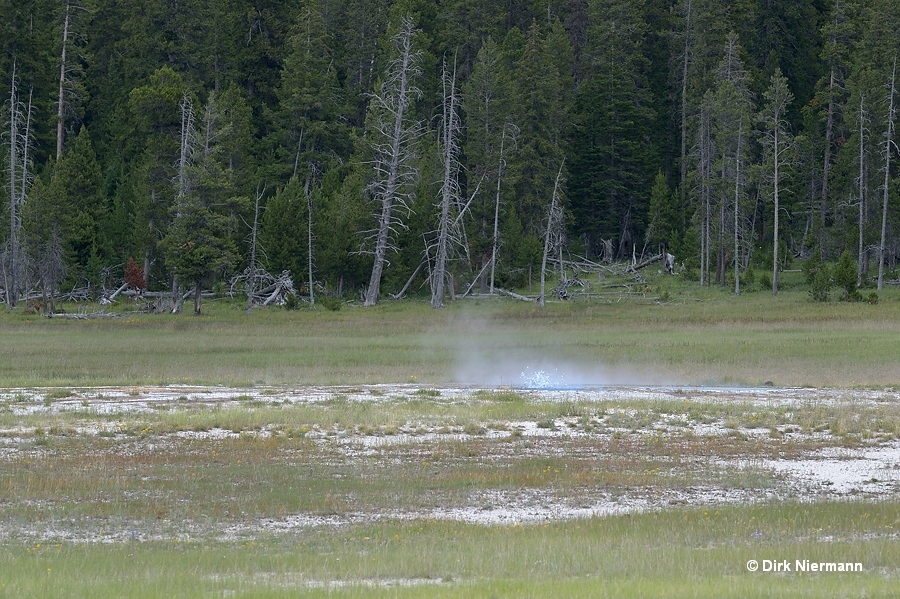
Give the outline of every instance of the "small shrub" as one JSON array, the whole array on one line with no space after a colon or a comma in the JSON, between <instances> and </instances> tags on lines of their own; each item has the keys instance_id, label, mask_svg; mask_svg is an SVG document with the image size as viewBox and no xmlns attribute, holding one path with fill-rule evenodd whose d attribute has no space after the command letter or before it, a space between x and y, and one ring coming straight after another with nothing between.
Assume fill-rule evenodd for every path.
<instances>
[{"instance_id":1,"label":"small shrub","mask_svg":"<svg viewBox=\"0 0 900 599\"><path fill-rule=\"evenodd\" d=\"M756 281L756 274L754 270L751 265L748 265L746 269L742 278L742 286L748 290L752 290Z\"/></svg>"},{"instance_id":2,"label":"small shrub","mask_svg":"<svg viewBox=\"0 0 900 599\"><path fill-rule=\"evenodd\" d=\"M300 306L300 301L296 294L289 294L285 297L284 308L287 310L295 310Z\"/></svg>"},{"instance_id":3,"label":"small shrub","mask_svg":"<svg viewBox=\"0 0 900 599\"><path fill-rule=\"evenodd\" d=\"M818 302L827 302L830 298L830 292L832 285L832 281L831 268L826 264L821 264L817 270L808 291L812 300Z\"/></svg>"},{"instance_id":4,"label":"small shrub","mask_svg":"<svg viewBox=\"0 0 900 599\"><path fill-rule=\"evenodd\" d=\"M764 291L772 288L772 281L771 276L767 273L762 273L759 278L759 288Z\"/></svg>"},{"instance_id":5,"label":"small shrub","mask_svg":"<svg viewBox=\"0 0 900 599\"><path fill-rule=\"evenodd\" d=\"M463 432L469 435L476 436L480 435L484 435L488 432L484 427L476 423L469 423L464 426Z\"/></svg>"},{"instance_id":6,"label":"small shrub","mask_svg":"<svg viewBox=\"0 0 900 599\"><path fill-rule=\"evenodd\" d=\"M846 301L862 301L862 297L857 288L857 278L856 265L851 256L849 251L845 250L841 255L837 263L832 270L832 279L834 284L843 290L842 300Z\"/></svg>"},{"instance_id":7,"label":"small shrub","mask_svg":"<svg viewBox=\"0 0 900 599\"><path fill-rule=\"evenodd\" d=\"M879 300L879 295L875 292L871 292L867 298L865 299L866 303L873 305L877 304Z\"/></svg>"},{"instance_id":8,"label":"small shrub","mask_svg":"<svg viewBox=\"0 0 900 599\"><path fill-rule=\"evenodd\" d=\"M801 268L807 285L812 286L817 275L822 265L821 257L817 252L813 252L809 259L804 262Z\"/></svg>"},{"instance_id":9,"label":"small shrub","mask_svg":"<svg viewBox=\"0 0 900 599\"><path fill-rule=\"evenodd\" d=\"M124 277L125 281L130 288L143 291L146 287L145 282L145 274L143 268L141 268L133 258L129 257L126 265Z\"/></svg>"},{"instance_id":10,"label":"small shrub","mask_svg":"<svg viewBox=\"0 0 900 599\"><path fill-rule=\"evenodd\" d=\"M686 280L692 282L699 282L700 278L700 273L698 268L692 267L687 267L681 272L681 276Z\"/></svg>"},{"instance_id":11,"label":"small shrub","mask_svg":"<svg viewBox=\"0 0 900 599\"><path fill-rule=\"evenodd\" d=\"M341 308L343 303L341 298L333 296L325 296L318 300L321 305L329 310L334 311L339 311Z\"/></svg>"}]
</instances>

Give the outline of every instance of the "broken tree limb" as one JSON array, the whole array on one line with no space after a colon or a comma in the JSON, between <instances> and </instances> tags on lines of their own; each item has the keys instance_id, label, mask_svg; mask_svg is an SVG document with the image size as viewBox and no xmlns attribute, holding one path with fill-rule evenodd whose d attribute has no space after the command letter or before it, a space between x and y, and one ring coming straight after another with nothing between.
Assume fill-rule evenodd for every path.
<instances>
[{"instance_id":1,"label":"broken tree limb","mask_svg":"<svg viewBox=\"0 0 900 599\"><path fill-rule=\"evenodd\" d=\"M469 296L473 288L487 268L491 265L491 262L487 262L482 268L476 276L468 287L463 295L463 297Z\"/></svg>"},{"instance_id":2,"label":"broken tree limb","mask_svg":"<svg viewBox=\"0 0 900 599\"><path fill-rule=\"evenodd\" d=\"M504 289L498 288L494 289L499 293L522 301L533 302L536 300L530 297L524 296Z\"/></svg>"},{"instance_id":3,"label":"broken tree limb","mask_svg":"<svg viewBox=\"0 0 900 599\"><path fill-rule=\"evenodd\" d=\"M665 254L660 253L645 260L631 267L631 271L635 272L647 266L663 259Z\"/></svg>"},{"instance_id":4,"label":"broken tree limb","mask_svg":"<svg viewBox=\"0 0 900 599\"><path fill-rule=\"evenodd\" d=\"M413 281L427 261L423 259L416 268L403 287L397 294L391 294L392 299L400 299L403 297Z\"/></svg>"},{"instance_id":5,"label":"broken tree limb","mask_svg":"<svg viewBox=\"0 0 900 599\"><path fill-rule=\"evenodd\" d=\"M100 303L104 305L110 304L114 301L117 296L128 288L128 283L123 283L119 288L108 297L104 297L100 299Z\"/></svg>"}]
</instances>

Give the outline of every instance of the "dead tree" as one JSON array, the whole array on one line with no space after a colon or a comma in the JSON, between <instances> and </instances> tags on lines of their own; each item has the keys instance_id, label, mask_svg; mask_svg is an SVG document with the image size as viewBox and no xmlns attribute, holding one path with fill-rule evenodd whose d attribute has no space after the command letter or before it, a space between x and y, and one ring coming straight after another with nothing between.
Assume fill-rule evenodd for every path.
<instances>
[{"instance_id":1,"label":"dead tree","mask_svg":"<svg viewBox=\"0 0 900 599\"><path fill-rule=\"evenodd\" d=\"M59 81L58 100L57 124L56 157L57 161L61 158L63 150L65 125L65 93L66 71L66 57L69 29L70 4L66 1L64 20L61 53L61 61Z\"/></svg>"},{"instance_id":2,"label":"dead tree","mask_svg":"<svg viewBox=\"0 0 900 599\"><path fill-rule=\"evenodd\" d=\"M307 249L308 283L309 301L311 306L315 304L314 293L314 289L313 270L314 266L313 249L313 207L312 194L310 190L309 177L308 177L304 188L307 201L308 218L307 221L307 239L308 245Z\"/></svg>"},{"instance_id":3,"label":"dead tree","mask_svg":"<svg viewBox=\"0 0 900 599\"><path fill-rule=\"evenodd\" d=\"M742 164L741 155L743 136L743 119L740 119L738 127L738 135L735 162L735 179L734 202L734 263L735 295L740 295L740 255L739 248L740 228L739 224L740 202L742 191L741 168ZM776 202L776 214L775 221L777 224L777 199Z\"/></svg>"},{"instance_id":4,"label":"dead tree","mask_svg":"<svg viewBox=\"0 0 900 599\"><path fill-rule=\"evenodd\" d=\"M772 295L778 295L780 217L780 199L781 183L785 176L785 169L790 162L789 154L792 150L792 140L788 130L786 114L794 96L789 89L787 80L777 68L771 79L771 85L765 93L766 105L761 116L765 125L764 142L767 149L768 167L770 167L774 207L773 240L774 247L773 258Z\"/></svg>"},{"instance_id":5,"label":"dead tree","mask_svg":"<svg viewBox=\"0 0 900 599\"><path fill-rule=\"evenodd\" d=\"M57 106L56 141L56 157L57 161L61 158L64 148L67 105L67 92L73 91L75 87L70 76L79 67L71 65L68 59L69 47L73 37L73 28L77 30L78 26L78 11L86 12L85 8L68 0L66 0L64 10L60 57L60 64ZM76 33L75 40L79 39Z\"/></svg>"},{"instance_id":6,"label":"dead tree","mask_svg":"<svg viewBox=\"0 0 900 599\"><path fill-rule=\"evenodd\" d=\"M545 234L543 257L542 256L540 291L538 302L541 307L545 307L545 290L546 272L548 256L551 249L551 240L554 228L562 226L562 209L558 202L559 188L563 170L565 159L563 159L556 177L548 214L547 228Z\"/></svg>"},{"instance_id":7,"label":"dead tree","mask_svg":"<svg viewBox=\"0 0 900 599\"><path fill-rule=\"evenodd\" d=\"M376 305L379 296L382 273L391 244L391 238L395 228L406 226L398 216L398 210L410 214L413 195L411 186L419 176L414 162L415 154L414 147L422 126L410 119L411 104L423 94L413 81L420 75L421 54L414 49L413 38L416 31L409 17L403 19L399 32L393 37L394 55L388 65L385 78L378 93L371 95L370 107L373 130L370 137L375 156L373 162L375 178L368 188L369 195L375 201L377 225L374 234L374 260L369 283L365 293L364 306Z\"/></svg>"},{"instance_id":8,"label":"dead tree","mask_svg":"<svg viewBox=\"0 0 900 599\"><path fill-rule=\"evenodd\" d=\"M39 244L37 250L39 254L36 265L36 271L41 290L43 308L46 314L53 314L55 310L55 299L58 292L59 285L65 273L65 265L62 246L57 227L52 225L49 238Z\"/></svg>"},{"instance_id":9,"label":"dead tree","mask_svg":"<svg viewBox=\"0 0 900 599\"><path fill-rule=\"evenodd\" d=\"M865 144L868 118L868 114L865 108L865 98L861 95L860 99L859 112L857 119L859 140L858 173L858 254L857 277L857 287L861 286L863 282L864 266L864 230L866 207L866 148Z\"/></svg>"},{"instance_id":10,"label":"dead tree","mask_svg":"<svg viewBox=\"0 0 900 599\"><path fill-rule=\"evenodd\" d=\"M501 188L503 170L506 165L504 156L505 142L508 135L507 128L511 130L509 136L514 144L519 129L513 124L508 122L504 124L501 134L501 139L497 175L492 243L492 249L489 293L494 294L495 274L496 264L499 245L499 220L500 210Z\"/></svg>"},{"instance_id":11,"label":"dead tree","mask_svg":"<svg viewBox=\"0 0 900 599\"><path fill-rule=\"evenodd\" d=\"M31 136L32 100L30 91L27 105L23 104L19 98L18 81L16 75L16 61L13 60L9 112L9 160L8 165L9 187L9 218L10 234L3 267L7 309L15 307L18 297L23 258L21 235L22 226L21 209L25 202L29 186L32 180L31 168Z\"/></svg>"},{"instance_id":12,"label":"dead tree","mask_svg":"<svg viewBox=\"0 0 900 599\"><path fill-rule=\"evenodd\" d=\"M265 189L260 192L259 186L257 190L254 208L254 218L251 233L251 255L249 269L250 276L247 277L247 315L252 315L253 295L254 297L256 278L255 276L256 270L257 237L258 227L259 205Z\"/></svg>"},{"instance_id":13,"label":"dead tree","mask_svg":"<svg viewBox=\"0 0 900 599\"><path fill-rule=\"evenodd\" d=\"M712 106L711 96L707 95L701 107L699 134L699 154L701 217L700 285L709 285L710 257L710 244L711 212L713 149L711 118Z\"/></svg>"},{"instance_id":14,"label":"dead tree","mask_svg":"<svg viewBox=\"0 0 900 599\"><path fill-rule=\"evenodd\" d=\"M451 242L451 210L460 204L460 190L458 181L459 163L459 139L460 122L457 104L455 63L452 73L448 72L445 60L442 75L443 88L442 107L443 113L441 126L442 160L444 169L441 189L440 214L435 264L431 279L432 296L431 301L432 308L437 309L443 306L444 287L446 276L449 246Z\"/></svg>"},{"instance_id":15,"label":"dead tree","mask_svg":"<svg viewBox=\"0 0 900 599\"><path fill-rule=\"evenodd\" d=\"M887 129L885 136L885 155L882 217L879 251L879 266L877 288L880 292L883 287L886 236L890 182L891 155L896 146L893 141L895 110L895 93L896 89L895 82L897 59L895 54L889 90Z\"/></svg>"},{"instance_id":16,"label":"dead tree","mask_svg":"<svg viewBox=\"0 0 900 599\"><path fill-rule=\"evenodd\" d=\"M195 116L193 104L189 96L185 93L179 105L181 118L179 158L177 164L176 196L175 205L175 220L182 219L184 204L191 191L191 182L189 176L189 171L193 158L196 139ZM173 313L180 313L183 305L184 295L177 274L173 274L172 279ZM196 283L195 296L195 312L199 312L200 284L199 279Z\"/></svg>"}]
</instances>

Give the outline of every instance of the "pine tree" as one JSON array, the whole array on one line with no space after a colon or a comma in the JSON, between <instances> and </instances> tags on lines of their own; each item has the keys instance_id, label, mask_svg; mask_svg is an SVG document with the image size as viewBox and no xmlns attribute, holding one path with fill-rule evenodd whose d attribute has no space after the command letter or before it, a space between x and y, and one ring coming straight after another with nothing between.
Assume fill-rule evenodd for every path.
<instances>
[{"instance_id":1,"label":"pine tree","mask_svg":"<svg viewBox=\"0 0 900 599\"><path fill-rule=\"evenodd\" d=\"M90 136L86 127L82 127L70 148L56 164L45 196L50 205L45 207L36 207L35 211L48 210L44 218L50 218L59 236L64 253L67 271L74 282L82 278L94 284L99 283L98 277L107 257L103 252L106 245L102 237L101 222L104 216L104 201L101 169L94 152ZM51 229L45 229L44 234L49 236Z\"/></svg>"},{"instance_id":2,"label":"pine tree","mask_svg":"<svg viewBox=\"0 0 900 599\"><path fill-rule=\"evenodd\" d=\"M557 169L565 154L569 107L566 102L572 82L571 75L560 71L562 63L571 64L571 49L557 21L546 32L534 21L526 34L524 46L515 63L514 71L517 75L512 102L518 107L516 123L520 131L517 151L508 171L516 177L511 181L516 196L517 212L522 219L525 232L538 238L541 234L547 206L550 202Z\"/></svg>"},{"instance_id":3,"label":"pine tree","mask_svg":"<svg viewBox=\"0 0 900 599\"><path fill-rule=\"evenodd\" d=\"M787 168L791 165L792 143L792 136L789 130L788 117L790 107L793 101L793 95L789 89L787 80L782 74L777 68L771 79L771 85L764 94L766 104L759 116L763 126L763 142L766 150L765 163L765 181L770 184L773 204L773 258L772 295L778 295L778 275L780 267L780 213L782 206L780 202L780 194L783 190L783 181L787 176Z\"/></svg>"},{"instance_id":4,"label":"pine tree","mask_svg":"<svg viewBox=\"0 0 900 599\"><path fill-rule=\"evenodd\" d=\"M507 202L510 189L506 167L516 148L517 128L508 95L512 80L498 44L488 37L478 52L471 77L463 87L462 106L467 117L465 152L468 195L473 198L470 209L471 235L470 240L477 270L483 272L486 264L490 263L490 272L482 276L482 290L493 293L500 240L500 222L501 208ZM489 289L486 281L488 276L490 280Z\"/></svg>"},{"instance_id":5,"label":"pine tree","mask_svg":"<svg viewBox=\"0 0 900 599\"><path fill-rule=\"evenodd\" d=\"M312 0L304 0L298 8L296 20L288 40L288 52L285 59L278 91L280 113L279 118L281 141L280 154L284 156L290 177L297 177L309 187L312 182L319 180L331 163L347 154L347 133L340 124L342 99L335 72L331 38L326 32L323 17Z\"/></svg>"},{"instance_id":6,"label":"pine tree","mask_svg":"<svg viewBox=\"0 0 900 599\"><path fill-rule=\"evenodd\" d=\"M579 86L576 96L574 144L569 192L575 223L575 233L586 241L589 253L597 254L603 239L615 239L617 256L629 255L644 232L649 192L658 164L657 149L647 143L655 116L652 110L652 98L645 76L646 60L640 51L646 33L637 5L623 0L597 0L590 3L589 42L584 51L586 80Z\"/></svg>"},{"instance_id":7,"label":"pine tree","mask_svg":"<svg viewBox=\"0 0 900 599\"><path fill-rule=\"evenodd\" d=\"M179 156L179 134L181 124L178 107L188 89L181 76L167 66L157 70L150 78L148 84L137 87L130 92L128 100L141 148L140 154L131 167L136 171L135 188L135 226L139 231L136 238L142 241L139 251L143 254L145 275L149 278L151 261L155 254L157 244L164 234L170 219L170 210L175 197L171 182L176 178L175 166Z\"/></svg>"}]
</instances>

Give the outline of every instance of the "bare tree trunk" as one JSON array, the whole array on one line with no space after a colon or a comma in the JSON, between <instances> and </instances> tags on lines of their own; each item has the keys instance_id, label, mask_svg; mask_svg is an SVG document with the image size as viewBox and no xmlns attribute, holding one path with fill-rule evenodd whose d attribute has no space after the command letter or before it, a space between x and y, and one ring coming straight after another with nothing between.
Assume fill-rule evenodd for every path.
<instances>
[{"instance_id":1,"label":"bare tree trunk","mask_svg":"<svg viewBox=\"0 0 900 599\"><path fill-rule=\"evenodd\" d=\"M557 219L557 202L559 186L565 159L562 160L555 182L548 217L547 228L545 234L544 247L540 278L540 293L538 302L541 307L545 307L545 293L546 269L548 257L551 247L550 241L553 228Z\"/></svg>"},{"instance_id":2,"label":"bare tree trunk","mask_svg":"<svg viewBox=\"0 0 900 599\"><path fill-rule=\"evenodd\" d=\"M684 55L682 65L681 98L681 145L680 168L680 198L683 207L686 199L687 161L687 115L688 109L687 105L688 73L690 63L693 28L692 20L693 16L692 4L691 0L687 0L686 11Z\"/></svg>"},{"instance_id":3,"label":"bare tree trunk","mask_svg":"<svg viewBox=\"0 0 900 599\"><path fill-rule=\"evenodd\" d=\"M195 116L192 102L185 92L179 107L181 115L180 153L178 163L178 178L177 197L179 201L189 194L191 190L188 174L188 168L190 164L195 133L194 124ZM180 217L180 202L179 202L178 211Z\"/></svg>"},{"instance_id":4,"label":"bare tree trunk","mask_svg":"<svg viewBox=\"0 0 900 599\"><path fill-rule=\"evenodd\" d=\"M895 80L896 72L897 58L895 55L893 66L890 88L888 119L885 146L885 158L882 220L879 250L879 268L877 285L877 289L881 291L883 287L883 282L885 255L886 235L890 181L890 174L891 156L893 149L893 134L895 114L895 106L894 102L895 94Z\"/></svg>"},{"instance_id":5,"label":"bare tree trunk","mask_svg":"<svg viewBox=\"0 0 900 599\"><path fill-rule=\"evenodd\" d=\"M700 286L709 285L711 203L711 181L712 155L710 117L710 109L708 101L704 101L701 110L700 139L701 208L702 220L701 227Z\"/></svg>"},{"instance_id":6,"label":"bare tree trunk","mask_svg":"<svg viewBox=\"0 0 900 599\"><path fill-rule=\"evenodd\" d=\"M61 60L58 95L57 127L56 156L57 162L61 157L63 152L65 125L65 95L66 58L69 24L70 4L66 1L61 54Z\"/></svg>"},{"instance_id":7,"label":"bare tree trunk","mask_svg":"<svg viewBox=\"0 0 900 599\"><path fill-rule=\"evenodd\" d=\"M818 250L821 254L824 244L824 228L826 209L829 192L831 159L832 149L833 126L835 107L834 97L835 81L835 68L832 67L830 75L826 121L825 136L825 143L822 178L821 195L819 210L819 229L817 233Z\"/></svg>"},{"instance_id":8,"label":"bare tree trunk","mask_svg":"<svg viewBox=\"0 0 900 599\"><path fill-rule=\"evenodd\" d=\"M860 102L858 122L859 126L859 159L858 192L859 196L858 215L858 254L857 277L857 287L861 286L863 282L864 266L864 226L866 194L865 161L865 130L866 114L864 108L864 97L860 97Z\"/></svg>"},{"instance_id":9,"label":"bare tree trunk","mask_svg":"<svg viewBox=\"0 0 900 599\"><path fill-rule=\"evenodd\" d=\"M23 258L21 234L22 222L20 211L25 202L31 177L29 170L30 164L32 102L33 88L29 93L28 105L23 108L18 96L18 84L16 78L16 61L13 60L10 97L9 165L10 203L9 212L10 224L9 261L5 287L7 311L18 303L18 295L21 284L20 278Z\"/></svg>"},{"instance_id":10,"label":"bare tree trunk","mask_svg":"<svg viewBox=\"0 0 900 599\"><path fill-rule=\"evenodd\" d=\"M309 189L310 185L309 178L307 178L305 189L305 193L307 201L308 215L307 229L308 241L308 286L310 306L314 306L315 301L314 297L313 276L313 236L312 225L313 221L312 212L313 206L311 190Z\"/></svg>"},{"instance_id":11,"label":"bare tree trunk","mask_svg":"<svg viewBox=\"0 0 900 599\"><path fill-rule=\"evenodd\" d=\"M255 200L253 225L251 233L251 255L249 269L247 300L247 312L248 316L252 314L253 297L255 292L256 276L256 261L257 241L259 204L265 189L261 193L258 186Z\"/></svg>"},{"instance_id":12,"label":"bare tree trunk","mask_svg":"<svg viewBox=\"0 0 900 599\"><path fill-rule=\"evenodd\" d=\"M740 295L740 263L739 240L740 229L739 222L740 187L741 181L741 158L742 132L743 120L741 119L739 126L735 165L735 187L734 210L734 266L735 288L735 295Z\"/></svg>"},{"instance_id":13,"label":"bare tree trunk","mask_svg":"<svg viewBox=\"0 0 900 599\"><path fill-rule=\"evenodd\" d=\"M458 163L458 148L457 137L459 125L457 110L457 98L455 86L455 64L453 74L448 74L445 61L442 75L443 87L442 150L444 171L441 192L441 209L435 266L432 276L432 294L431 303L433 310L443 307L443 301L450 231L450 204L459 202L459 194L457 181Z\"/></svg>"},{"instance_id":14,"label":"bare tree trunk","mask_svg":"<svg viewBox=\"0 0 900 599\"><path fill-rule=\"evenodd\" d=\"M16 70L16 62L14 58L12 68L11 89L10 93L9 140L9 182L10 188L9 197L10 203L9 207L10 227L10 256L7 280L5 287L7 310L15 306L17 302L17 296L18 282L17 277L18 263L19 221L17 213L17 173L18 161L17 144L19 136L17 119L19 115L17 93Z\"/></svg>"},{"instance_id":15,"label":"bare tree trunk","mask_svg":"<svg viewBox=\"0 0 900 599\"><path fill-rule=\"evenodd\" d=\"M774 194L773 252L772 296L777 295L778 291L779 257L780 250L779 241L779 217L780 213L779 198L779 169L780 165L779 148L779 137L780 127L776 121L776 125L773 129L774 141Z\"/></svg>"},{"instance_id":16,"label":"bare tree trunk","mask_svg":"<svg viewBox=\"0 0 900 599\"><path fill-rule=\"evenodd\" d=\"M727 195L727 189L724 184L726 180L726 161L723 157L721 179L723 183L720 204L718 228L717 251L717 284L724 287L726 283L725 268L725 230L726 216L725 211Z\"/></svg>"},{"instance_id":17,"label":"bare tree trunk","mask_svg":"<svg viewBox=\"0 0 900 599\"><path fill-rule=\"evenodd\" d=\"M491 265L490 274L490 282L489 293L494 293L496 263L499 244L499 215L501 192L501 185L503 169L505 165L504 153L506 134L506 128L509 123L505 123L501 135L501 141L498 167L493 228Z\"/></svg>"},{"instance_id":18,"label":"bare tree trunk","mask_svg":"<svg viewBox=\"0 0 900 599\"><path fill-rule=\"evenodd\" d=\"M172 275L172 294L173 306L172 313L177 314L181 313L182 309L184 296L176 276Z\"/></svg>"},{"instance_id":19,"label":"bare tree trunk","mask_svg":"<svg viewBox=\"0 0 900 599\"><path fill-rule=\"evenodd\" d=\"M405 204L402 187L413 179L411 160L412 156L410 145L415 134L407 123L408 111L413 100L422 93L413 85L411 79L419 73L419 54L414 51L413 44L414 27L412 21L408 18L403 21L399 34L393 39L398 54L389 67L386 81L382 86L380 94L373 97L372 102L389 113L393 117L391 122L380 123L375 134L382 137L374 142L381 145L376 147L376 180L372 186L380 206L377 219L373 267L364 300L364 306L376 305L380 292L380 286L383 269L390 243L390 238L396 204Z\"/></svg>"},{"instance_id":20,"label":"bare tree trunk","mask_svg":"<svg viewBox=\"0 0 900 599\"><path fill-rule=\"evenodd\" d=\"M194 294L194 315L201 315L201 304L202 292L200 280L195 283Z\"/></svg>"}]
</instances>

